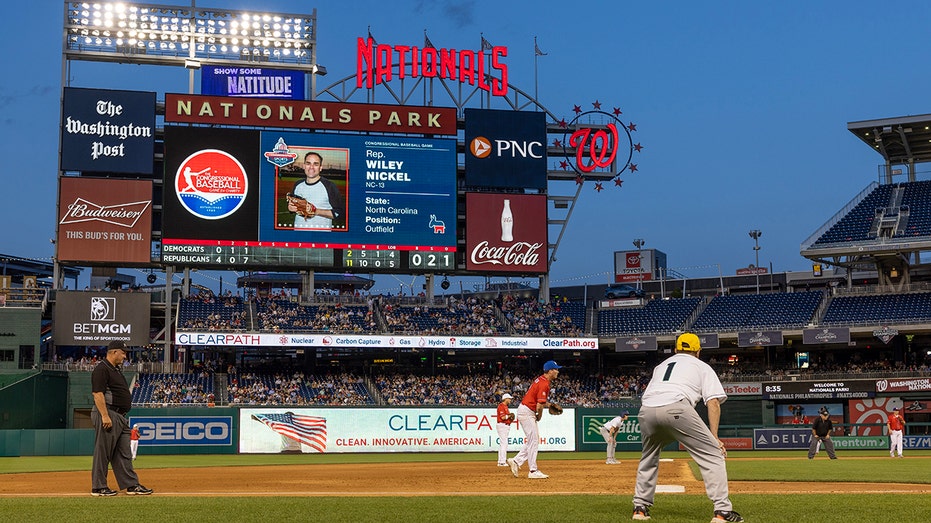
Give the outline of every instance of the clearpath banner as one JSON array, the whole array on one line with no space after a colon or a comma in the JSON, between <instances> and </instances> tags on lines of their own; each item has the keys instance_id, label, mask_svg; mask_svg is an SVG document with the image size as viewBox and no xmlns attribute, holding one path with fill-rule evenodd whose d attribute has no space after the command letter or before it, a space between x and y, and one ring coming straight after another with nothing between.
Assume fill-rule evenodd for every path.
<instances>
[{"instance_id":1,"label":"clearpath banner","mask_svg":"<svg viewBox=\"0 0 931 523\"><path fill-rule=\"evenodd\" d=\"M597 338L558 338L554 337L540 338L521 337L441 336L413 336L314 334L246 333L187 332L176 332L174 339L177 344L193 346L220 347L338 347L407 348L476 349L508 349L595 350L599 347Z\"/></svg>"},{"instance_id":2,"label":"clearpath banner","mask_svg":"<svg viewBox=\"0 0 931 523\"><path fill-rule=\"evenodd\" d=\"M496 430L495 407L484 408L425 408L409 409L365 408L244 408L240 410L240 453L353 453L376 452L449 452L454 451L481 452L498 451L499 437ZM541 451L575 451L575 409L566 409L561 416L544 415L539 425ZM508 437L508 451L517 452L524 443L524 435L516 423L511 425Z\"/></svg>"}]
</instances>

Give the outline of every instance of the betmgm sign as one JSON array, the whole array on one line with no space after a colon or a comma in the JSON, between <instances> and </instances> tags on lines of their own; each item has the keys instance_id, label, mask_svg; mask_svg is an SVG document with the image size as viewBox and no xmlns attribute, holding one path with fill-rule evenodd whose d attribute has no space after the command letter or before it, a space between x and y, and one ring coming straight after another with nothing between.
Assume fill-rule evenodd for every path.
<instances>
[{"instance_id":1,"label":"betmgm sign","mask_svg":"<svg viewBox=\"0 0 931 523\"><path fill-rule=\"evenodd\" d=\"M67 345L90 346L106 345L112 341L122 341L128 345L134 346L145 345L149 343L150 318L149 313L150 295L146 293L84 292L58 292L56 296L53 335L56 345Z\"/></svg>"}]
</instances>

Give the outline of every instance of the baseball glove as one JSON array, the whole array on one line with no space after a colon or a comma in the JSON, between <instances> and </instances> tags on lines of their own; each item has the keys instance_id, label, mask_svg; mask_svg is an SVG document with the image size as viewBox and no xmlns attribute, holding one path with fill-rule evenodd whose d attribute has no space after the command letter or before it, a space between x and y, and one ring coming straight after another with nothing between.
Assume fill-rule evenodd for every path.
<instances>
[{"instance_id":1,"label":"baseball glove","mask_svg":"<svg viewBox=\"0 0 931 523\"><path fill-rule=\"evenodd\" d=\"M549 413L552 415L559 415L563 413L563 409L560 405L555 403L551 403L548 408Z\"/></svg>"},{"instance_id":2,"label":"baseball glove","mask_svg":"<svg viewBox=\"0 0 931 523\"><path fill-rule=\"evenodd\" d=\"M287 200L289 207L293 207L296 213L305 218L311 218L315 216L317 210L314 204L299 196L296 196L289 193L287 196Z\"/></svg>"},{"instance_id":3,"label":"baseball glove","mask_svg":"<svg viewBox=\"0 0 931 523\"><path fill-rule=\"evenodd\" d=\"M513 421L517 418L516 417L514 413L510 413L506 416L509 421Z\"/></svg>"}]
</instances>

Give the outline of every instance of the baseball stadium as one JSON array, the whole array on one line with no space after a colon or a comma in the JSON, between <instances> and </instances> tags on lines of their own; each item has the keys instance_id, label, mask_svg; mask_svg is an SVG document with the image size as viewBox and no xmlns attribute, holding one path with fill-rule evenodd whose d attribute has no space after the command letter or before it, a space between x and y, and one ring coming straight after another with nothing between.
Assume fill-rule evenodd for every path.
<instances>
[{"instance_id":1,"label":"baseball stadium","mask_svg":"<svg viewBox=\"0 0 931 523\"><path fill-rule=\"evenodd\" d=\"M843 188L850 200L825 223L813 223L799 249L812 270L779 273L759 264L759 230L748 231L758 258L732 275L686 276L641 239L613 253L610 284L556 285L550 274L583 188L620 185L646 153L621 110L575 109L572 119L560 116L508 75L508 49L481 39L480 49L437 47L431 42L380 42L370 33L357 38L356 63L326 68L317 62L318 13L269 13L124 2L63 2L61 113L54 255L51 261L0 253L0 512L7 521L97 521L104 517L190 521L263 521L277 517L314 521L613 521L630 519L643 443L638 415L655 367L674 355L682 333L694 333L701 344L694 354L715 372L726 394L716 435L726 456L728 495L748 522L880 520L928 522L931 511L931 268L921 257L931 246L931 114L847 122L847 136L880 155L880 179ZM699 465L677 441L663 448L655 505L645 517L658 522L706 521L713 511ZM494 459L500 450L511 458L529 443L517 421L496 432L496 406L512 397L515 410L539 376L557 367L548 400L562 408L538 414L541 476ZM71 85L69 70L88 62L175 68L189 79L175 91L120 91L106 85ZM109 423L98 411L112 409L125 418L139 490L92 487L92 460ZM96 369L109 364L128 384L132 408L116 407L118 393L102 398ZM375 293L379 277L422 278L423 286ZM194 273L234 274L219 290L193 282ZM826 437L811 428L821 416L831 424ZM718 412L700 403L694 407L706 421ZM604 426L624 414L609 443ZM114 460L109 485L126 473ZM485 282L465 289L462 278Z\"/></svg>"}]
</instances>

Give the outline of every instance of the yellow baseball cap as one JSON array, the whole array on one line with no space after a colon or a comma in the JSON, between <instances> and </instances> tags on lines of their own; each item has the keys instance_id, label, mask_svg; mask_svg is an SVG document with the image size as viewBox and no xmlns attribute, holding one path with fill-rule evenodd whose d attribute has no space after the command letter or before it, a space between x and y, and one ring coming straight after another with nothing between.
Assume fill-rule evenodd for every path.
<instances>
[{"instance_id":1,"label":"yellow baseball cap","mask_svg":"<svg viewBox=\"0 0 931 523\"><path fill-rule=\"evenodd\" d=\"M676 341L676 351L684 351L697 352L701 350L700 341L699 337L692 333L684 333L678 337Z\"/></svg>"}]
</instances>

